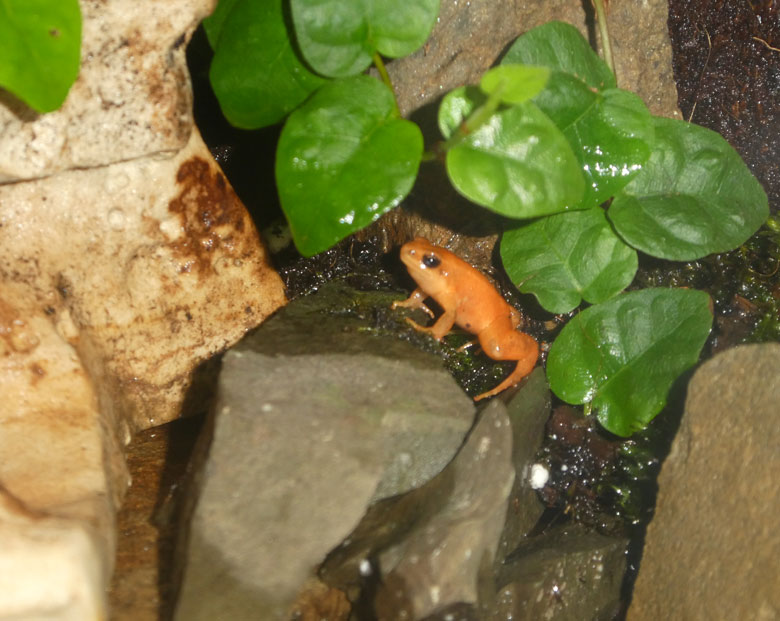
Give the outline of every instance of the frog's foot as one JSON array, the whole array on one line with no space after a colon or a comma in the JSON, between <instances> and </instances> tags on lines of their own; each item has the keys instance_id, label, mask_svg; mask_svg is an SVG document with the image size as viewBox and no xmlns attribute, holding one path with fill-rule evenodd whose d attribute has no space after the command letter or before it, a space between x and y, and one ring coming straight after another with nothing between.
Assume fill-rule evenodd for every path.
<instances>
[{"instance_id":1,"label":"frog's foot","mask_svg":"<svg viewBox=\"0 0 780 621\"><path fill-rule=\"evenodd\" d=\"M406 300L393 302L391 306L391 310L401 307L403 308L420 309L433 319L434 313L424 302L427 296L420 289L416 289Z\"/></svg>"}]
</instances>

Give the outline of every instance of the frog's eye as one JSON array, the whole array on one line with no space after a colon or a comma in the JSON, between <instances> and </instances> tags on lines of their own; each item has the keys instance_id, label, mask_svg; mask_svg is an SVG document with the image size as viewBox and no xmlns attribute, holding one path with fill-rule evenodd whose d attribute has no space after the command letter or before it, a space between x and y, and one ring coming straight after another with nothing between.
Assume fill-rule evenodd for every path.
<instances>
[{"instance_id":1,"label":"frog's eye","mask_svg":"<svg viewBox=\"0 0 780 621\"><path fill-rule=\"evenodd\" d=\"M433 268L437 267L441 264L441 260L436 254L430 253L431 254L424 255L422 259L423 264L428 268Z\"/></svg>"}]
</instances>

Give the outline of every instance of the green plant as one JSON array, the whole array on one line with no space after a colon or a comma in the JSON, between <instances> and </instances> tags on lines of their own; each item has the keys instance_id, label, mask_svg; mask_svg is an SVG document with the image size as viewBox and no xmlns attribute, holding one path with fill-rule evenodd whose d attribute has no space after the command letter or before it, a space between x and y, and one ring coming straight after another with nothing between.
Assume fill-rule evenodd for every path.
<instances>
[{"instance_id":1,"label":"green plant","mask_svg":"<svg viewBox=\"0 0 780 621\"><path fill-rule=\"evenodd\" d=\"M78 0L7 0L0 3L0 86L8 90L38 112L49 112L60 107L77 77L79 69L81 36L81 16Z\"/></svg>"},{"instance_id":2,"label":"green plant","mask_svg":"<svg viewBox=\"0 0 780 621\"><path fill-rule=\"evenodd\" d=\"M420 129L400 116L381 56L399 57L422 45L434 23L439 4L434 0L412 2L295 0L262 3L245 0L223 0L205 26L215 53L210 76L226 118L240 127L258 127L286 119L277 148L276 174L281 202L298 249L306 256L321 252L398 204L410 190L422 161L444 159L450 180L458 191L473 202L517 221L502 237L500 249L506 271L522 292L532 293L552 313L568 313L584 303L592 304L566 325L550 350L547 373L552 389L564 400L594 409L603 427L624 437L646 425L662 408L672 381L696 361L712 324L709 296L694 290L653 289L624 293L637 271L637 251L665 259L690 260L739 247L768 218L767 196L736 153L717 133L683 122L652 116L638 96L616 87L614 75L571 24L551 22L518 37L498 66L485 73L479 86L458 87L442 99L438 121L444 140L424 154ZM360 74L373 62L383 81Z\"/></svg>"}]
</instances>

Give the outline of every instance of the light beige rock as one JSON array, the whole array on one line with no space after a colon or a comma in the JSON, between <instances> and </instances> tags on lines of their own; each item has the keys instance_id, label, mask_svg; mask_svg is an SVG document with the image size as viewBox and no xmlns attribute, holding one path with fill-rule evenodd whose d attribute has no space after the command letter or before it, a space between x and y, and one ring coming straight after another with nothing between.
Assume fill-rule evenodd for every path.
<instances>
[{"instance_id":1,"label":"light beige rock","mask_svg":"<svg viewBox=\"0 0 780 621\"><path fill-rule=\"evenodd\" d=\"M127 474L112 427L104 425L98 406L97 395L74 349L60 337L39 300L23 285L4 282L0 291L0 393L3 397L0 406L0 488L21 501L29 510L88 521L105 535L109 550L113 549L113 536L107 528L113 520L113 511L127 483Z\"/></svg>"},{"instance_id":2,"label":"light beige rock","mask_svg":"<svg viewBox=\"0 0 780 621\"><path fill-rule=\"evenodd\" d=\"M187 146L170 159L147 158L86 170L71 171L34 182L0 185L0 245L4 250L2 270L11 281L32 287L63 338L74 346L96 384L102 407L127 428L122 437L127 441L130 431L163 423L176 417L194 365L229 345L284 302L282 284L277 274L270 268L252 222L195 131Z\"/></svg>"},{"instance_id":3,"label":"light beige rock","mask_svg":"<svg viewBox=\"0 0 780 621\"><path fill-rule=\"evenodd\" d=\"M0 561L0 619L23 620L91 621L105 618L105 593L107 569L104 547L94 529L79 521L54 518L31 511L16 499L0 489L0 539L3 543Z\"/></svg>"},{"instance_id":4,"label":"light beige rock","mask_svg":"<svg viewBox=\"0 0 780 621\"><path fill-rule=\"evenodd\" d=\"M192 126L190 86L183 53L194 27L213 8L213 0L83 2L84 32L81 74L61 111L36 117L5 94L0 94L0 178L20 180L0 186L0 578L0 619L105 619L105 587L112 566L115 544L114 514L129 481L121 448L136 430L177 418L197 365L228 346L285 302L282 282L271 266L250 218Z\"/></svg>"},{"instance_id":5,"label":"light beige rock","mask_svg":"<svg viewBox=\"0 0 780 621\"><path fill-rule=\"evenodd\" d=\"M122 454L113 430L99 413L97 397L74 349L59 336L42 303L27 286L3 281L0 292L0 480L0 619L99 619L104 612L107 577L112 565L115 545L114 514L127 481Z\"/></svg>"},{"instance_id":6,"label":"light beige rock","mask_svg":"<svg viewBox=\"0 0 780 621\"><path fill-rule=\"evenodd\" d=\"M39 116L7 92L0 90L0 181L35 178L76 167L86 168L163 152L171 154L185 145L189 139L192 123L192 98L184 54L192 29L216 6L216 0L181 0L161 2L154 0L114 0L110 2L89 2L82 0L83 25L80 75L60 110Z\"/></svg>"}]
</instances>

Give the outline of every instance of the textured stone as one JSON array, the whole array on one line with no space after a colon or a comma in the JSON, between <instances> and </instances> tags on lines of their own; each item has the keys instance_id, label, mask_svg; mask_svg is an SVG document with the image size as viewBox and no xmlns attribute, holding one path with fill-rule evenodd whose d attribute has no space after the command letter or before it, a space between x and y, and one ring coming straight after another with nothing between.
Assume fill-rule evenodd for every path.
<instances>
[{"instance_id":1,"label":"textured stone","mask_svg":"<svg viewBox=\"0 0 780 621\"><path fill-rule=\"evenodd\" d=\"M529 480L532 467L544 439L546 422L550 415L551 397L543 368L538 367L532 373L519 391L508 400L507 413L512 428L513 442L512 451L514 468L516 473L506 517L506 521L495 559L497 564L501 564L504 560L523 540L536 524L544 511L544 505L539 501L536 490L532 488Z\"/></svg>"},{"instance_id":2,"label":"textured stone","mask_svg":"<svg viewBox=\"0 0 780 621\"><path fill-rule=\"evenodd\" d=\"M451 477L451 490L434 512L422 519L396 544L381 552L378 562L383 574L376 598L376 614L378 619L422 619L455 604L478 604L482 589L492 590L492 568L507 509L508 499L515 476L512 460L512 429L506 414L506 408L500 400L493 400L485 407L462 449L442 474L442 478Z\"/></svg>"},{"instance_id":3,"label":"textured stone","mask_svg":"<svg viewBox=\"0 0 780 621\"><path fill-rule=\"evenodd\" d=\"M355 311L362 303L346 297L346 291L335 283L314 296L297 300L224 357L213 435L188 542L178 555L187 560L176 619L251 618L252 611L265 610L265 618L286 618L297 595L316 567L355 527L372 501L406 492L436 475L454 455L473 420L474 406L435 359L396 339L367 334L365 317L340 313L334 298ZM376 294L384 308L390 307L387 294ZM332 318L320 314L331 303ZM303 321L306 331L297 329Z\"/></svg>"},{"instance_id":4,"label":"textured stone","mask_svg":"<svg viewBox=\"0 0 780 621\"><path fill-rule=\"evenodd\" d=\"M104 423L95 391L73 348L62 340L37 298L23 285L5 283L0 293L0 481L0 619L35 618L47 611L47 619L94 619L105 607L105 587L115 548L114 513L128 480L118 441L111 426Z\"/></svg>"},{"instance_id":5,"label":"textured stone","mask_svg":"<svg viewBox=\"0 0 780 621\"><path fill-rule=\"evenodd\" d=\"M2 546L0 553L0 619L12 621L32 619L67 621L95 620L105 618L105 594L108 558L102 538L104 534L83 520L56 518L30 509L0 487L0 539Z\"/></svg>"},{"instance_id":6,"label":"textured stone","mask_svg":"<svg viewBox=\"0 0 780 621\"><path fill-rule=\"evenodd\" d=\"M269 265L252 222L197 134L193 133L187 146L172 158L146 158L80 171L71 171L37 181L0 186L0 245L5 250L0 266L0 280L28 285L64 340L73 345L97 386L103 406L130 431L166 422L179 415L180 403L191 382L191 372L198 363L235 340L284 302L281 280Z\"/></svg>"},{"instance_id":7,"label":"textured stone","mask_svg":"<svg viewBox=\"0 0 780 621\"><path fill-rule=\"evenodd\" d=\"M496 579L499 590L494 606L483 618L498 621L508 621L512 619L553 619L565 621L578 621L586 619L614 619L620 609L620 594L626 563L625 551L628 543L627 539L603 536L575 523L563 528L554 528L541 535L528 540L506 560Z\"/></svg>"},{"instance_id":8,"label":"textured stone","mask_svg":"<svg viewBox=\"0 0 780 621\"><path fill-rule=\"evenodd\" d=\"M283 287L244 208L191 125L190 92L183 50L193 29L214 3L210 0L162 3L82 1L84 39L81 74L61 111L36 116L5 92L0 95L0 180L15 180L0 186L0 489L16 504L34 513L40 525L52 525L63 545L39 546L26 528L8 528L0 515L0 527L8 536L0 547L0 568L25 555L25 571L14 574L14 589L0 588L0 618L90 619L105 616L104 592L114 553L114 513L128 482L121 447L136 429L152 426L180 416L185 395L197 401L192 378L197 365L235 341L285 302ZM46 596L49 567L65 581L84 582L83 590L68 601L55 588ZM15 596L28 591L42 594L23 601Z\"/></svg>"},{"instance_id":9,"label":"textured stone","mask_svg":"<svg viewBox=\"0 0 780 621\"><path fill-rule=\"evenodd\" d=\"M439 18L430 38L420 50L411 56L392 62L388 68L398 95L400 109L406 115L427 103L435 101L457 86L478 83L482 74L496 62L509 44L521 34L548 21L559 20L574 24L588 40L599 40L597 30L584 9L581 0L547 0L543 2L524 0L495 0L491 2L464 2L460 0L445 0L441 5ZM675 115L677 98L671 66L671 48L667 30L668 8L666 0L648 0L641 3L610 3L608 14L609 31L619 86L634 91L642 97L654 113L669 116Z\"/></svg>"},{"instance_id":10,"label":"textured stone","mask_svg":"<svg viewBox=\"0 0 780 621\"><path fill-rule=\"evenodd\" d=\"M690 382L682 423L659 477L659 490L655 516L648 528L643 555L628 617L632 621L656 620L661 618L702 619L730 618L737 619L777 619L780 615L780 592L778 588L778 562L780 547L777 518L780 507L777 478L780 467L778 408L780 400L780 345L774 344L740 346L718 355L700 367Z\"/></svg>"},{"instance_id":11,"label":"textured stone","mask_svg":"<svg viewBox=\"0 0 780 621\"><path fill-rule=\"evenodd\" d=\"M41 177L74 168L87 168L157 154L171 155L186 144L192 131L192 99L185 59L186 43L200 20L211 12L216 0L180 0L162 3L152 0L101 2L93 0L81 0L83 19L80 73L60 110L38 116L8 92L0 91L0 182Z\"/></svg>"}]
</instances>

